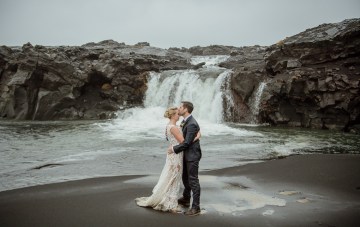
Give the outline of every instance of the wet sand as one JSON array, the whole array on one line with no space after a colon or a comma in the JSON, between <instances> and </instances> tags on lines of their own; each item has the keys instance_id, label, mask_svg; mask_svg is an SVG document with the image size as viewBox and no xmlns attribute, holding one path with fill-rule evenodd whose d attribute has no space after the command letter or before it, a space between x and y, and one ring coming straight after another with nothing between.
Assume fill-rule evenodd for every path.
<instances>
[{"instance_id":1,"label":"wet sand","mask_svg":"<svg viewBox=\"0 0 360 227\"><path fill-rule=\"evenodd\" d=\"M204 172L200 172L202 215L195 217L188 217L181 214L174 214L155 211L151 209L136 206L134 198L149 195L157 180L157 176L127 176L96 178L69 182L45 185L0 192L0 226L360 226L360 155L300 155L267 162Z\"/></svg>"}]
</instances>

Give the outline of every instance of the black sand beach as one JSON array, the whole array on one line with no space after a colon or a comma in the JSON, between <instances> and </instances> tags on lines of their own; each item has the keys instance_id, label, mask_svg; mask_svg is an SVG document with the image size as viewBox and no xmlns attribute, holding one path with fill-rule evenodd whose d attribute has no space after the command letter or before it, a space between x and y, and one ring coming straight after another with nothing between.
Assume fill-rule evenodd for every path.
<instances>
[{"instance_id":1,"label":"black sand beach","mask_svg":"<svg viewBox=\"0 0 360 227\"><path fill-rule=\"evenodd\" d=\"M4 227L19 226L360 226L360 155L324 155L301 155L254 164L200 173L200 182L202 186L202 215L195 217L188 217L181 214L164 213L136 206L134 199L141 196L146 196L150 194L158 176L123 176L98 178L45 185L0 192L0 226Z\"/></svg>"}]
</instances>

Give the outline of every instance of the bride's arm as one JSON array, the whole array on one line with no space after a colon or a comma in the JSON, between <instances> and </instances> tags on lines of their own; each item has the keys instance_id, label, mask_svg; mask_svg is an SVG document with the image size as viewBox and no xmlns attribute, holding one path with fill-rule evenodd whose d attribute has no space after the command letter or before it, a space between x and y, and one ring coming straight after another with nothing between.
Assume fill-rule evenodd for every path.
<instances>
[{"instance_id":1,"label":"bride's arm","mask_svg":"<svg viewBox=\"0 0 360 227\"><path fill-rule=\"evenodd\" d=\"M201 134L199 130L196 136L193 141L194 143L197 139L198 141L201 137Z\"/></svg>"},{"instance_id":2,"label":"bride's arm","mask_svg":"<svg viewBox=\"0 0 360 227\"><path fill-rule=\"evenodd\" d=\"M180 143L182 143L184 140L184 138L182 134L179 129L180 128L174 127L173 126L170 130L170 131L174 136L176 140Z\"/></svg>"}]
</instances>

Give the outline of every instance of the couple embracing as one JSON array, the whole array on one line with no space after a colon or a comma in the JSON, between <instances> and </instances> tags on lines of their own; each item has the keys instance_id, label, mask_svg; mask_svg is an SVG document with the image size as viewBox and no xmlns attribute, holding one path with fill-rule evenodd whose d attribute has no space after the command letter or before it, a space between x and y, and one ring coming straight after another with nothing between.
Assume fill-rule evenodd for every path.
<instances>
[{"instance_id":1,"label":"couple embracing","mask_svg":"<svg viewBox=\"0 0 360 227\"><path fill-rule=\"evenodd\" d=\"M191 191L192 193L192 205L190 209L183 214L190 216L195 216L200 214L200 186L198 176L199 162L201 158L200 137L201 137L199 125L191 114L194 108L191 102L183 101L179 108L175 107L168 108L164 115L169 121L166 127L166 137L170 144L167 153L166 162L159 179L156 185L153 189L151 197L143 197L134 199L138 205L144 207L151 207L156 210L166 211L176 213L182 212L179 206L190 207ZM184 187L183 196L179 199L178 197L182 180ZM176 124L181 115L184 119L179 128Z\"/></svg>"}]
</instances>

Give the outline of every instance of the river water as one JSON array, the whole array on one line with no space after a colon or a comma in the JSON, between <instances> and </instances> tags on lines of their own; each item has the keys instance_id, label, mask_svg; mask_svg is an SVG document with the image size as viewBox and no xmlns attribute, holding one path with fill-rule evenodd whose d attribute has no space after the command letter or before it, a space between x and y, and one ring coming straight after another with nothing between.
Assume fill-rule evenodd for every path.
<instances>
[{"instance_id":1,"label":"river water","mask_svg":"<svg viewBox=\"0 0 360 227\"><path fill-rule=\"evenodd\" d=\"M200 163L200 171L211 170L263 161L268 159L296 154L319 153L360 153L360 145L359 136L340 132L294 128L271 127L264 125L227 123L223 121L224 115L228 114L223 102L231 106L232 98L228 88L231 71L217 67L217 63L224 60L227 56L220 56L216 58L193 58L193 64L203 61L207 62L203 69L195 70L173 71L151 74L143 107L128 109L119 112L117 119L100 121L0 121L0 191L42 184L105 176L132 175L156 175L160 173L164 164L168 143L165 139L164 132L167 120L162 116L167 106L178 106L182 100L188 100L193 102L195 107L193 114L200 124L202 135L201 142L203 157Z\"/></svg>"}]
</instances>

